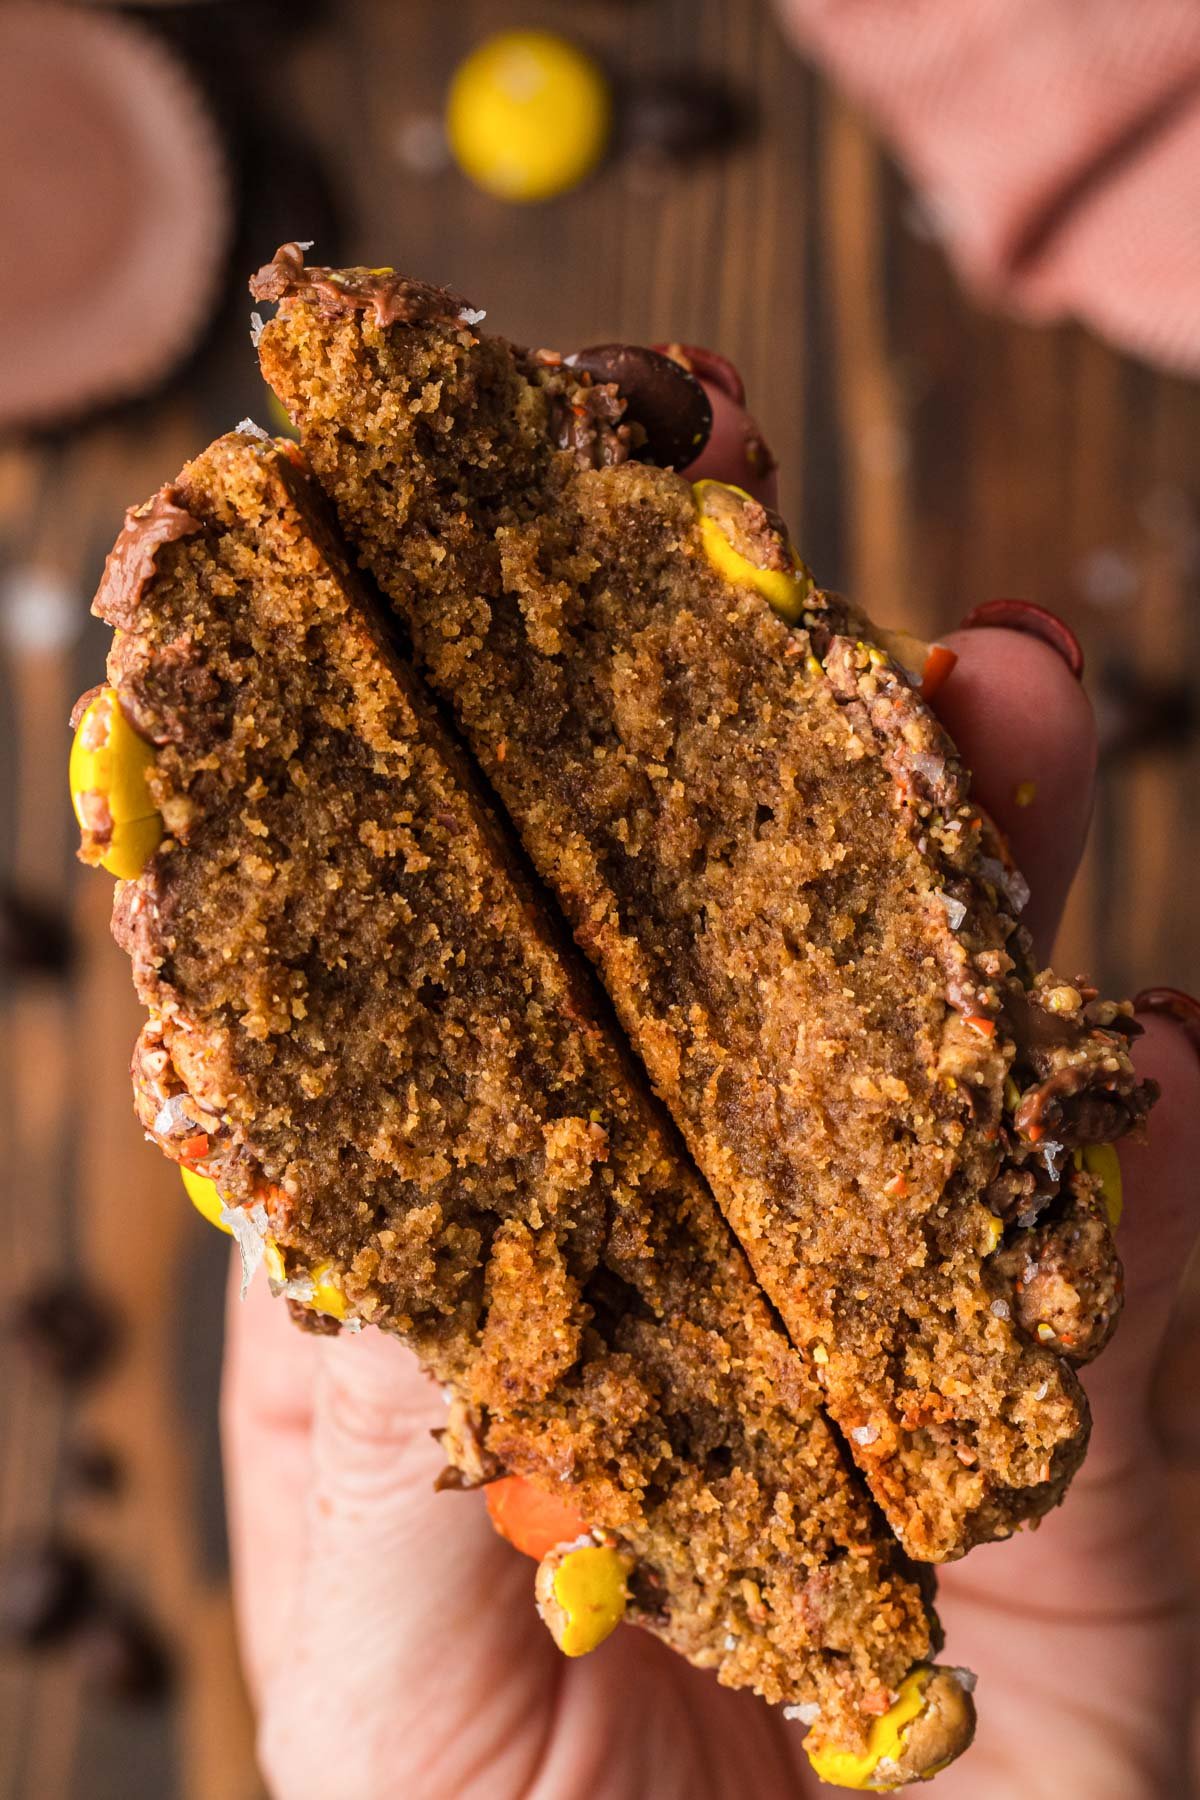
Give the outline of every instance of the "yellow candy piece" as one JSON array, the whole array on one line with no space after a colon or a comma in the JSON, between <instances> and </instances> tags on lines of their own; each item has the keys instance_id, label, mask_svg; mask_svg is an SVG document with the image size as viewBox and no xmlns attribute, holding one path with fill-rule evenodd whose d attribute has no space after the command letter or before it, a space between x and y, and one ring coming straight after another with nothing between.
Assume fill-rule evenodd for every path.
<instances>
[{"instance_id":1,"label":"yellow candy piece","mask_svg":"<svg viewBox=\"0 0 1200 1800\"><path fill-rule=\"evenodd\" d=\"M452 78L447 99L446 128L450 149L465 174L481 188L508 202L535 202L565 192L583 180L602 159L611 130L612 106L609 85L596 63L575 45L546 31L523 30L500 33L486 40L462 62Z\"/></svg>"},{"instance_id":2,"label":"yellow candy piece","mask_svg":"<svg viewBox=\"0 0 1200 1800\"><path fill-rule=\"evenodd\" d=\"M278 434L298 441L299 434L289 413L272 389L268 388L266 392L266 412L273 430Z\"/></svg>"},{"instance_id":3,"label":"yellow candy piece","mask_svg":"<svg viewBox=\"0 0 1200 1800\"><path fill-rule=\"evenodd\" d=\"M710 480L694 483L692 491L697 506L702 544L709 561L723 577L731 582L749 584L757 590L786 622L796 624L802 616L804 607L812 592L812 580L793 551L793 568L789 571L761 569L736 550L716 518L709 516L704 509L705 493L720 488L750 503L753 498L739 487Z\"/></svg>"},{"instance_id":4,"label":"yellow candy piece","mask_svg":"<svg viewBox=\"0 0 1200 1800\"><path fill-rule=\"evenodd\" d=\"M866 1751L858 1753L835 1747L818 1746L808 1752L811 1765L820 1779L832 1785L858 1791L889 1792L895 1788L875 1779L880 1763L886 1759L896 1762L902 1749L905 1730L921 1715L925 1705L925 1690L933 1674L932 1667L920 1665L909 1673L900 1686L897 1700L888 1712L871 1724Z\"/></svg>"},{"instance_id":5,"label":"yellow candy piece","mask_svg":"<svg viewBox=\"0 0 1200 1800\"><path fill-rule=\"evenodd\" d=\"M348 1317L348 1309L344 1294L333 1276L333 1263L324 1260L308 1272L314 1286L311 1298L298 1302L312 1310L343 1320ZM273 1238L267 1236L264 1246L264 1264L270 1281L277 1287L282 1286L290 1279L285 1254ZM299 1277L304 1272L296 1270L292 1274Z\"/></svg>"},{"instance_id":6,"label":"yellow candy piece","mask_svg":"<svg viewBox=\"0 0 1200 1800\"><path fill-rule=\"evenodd\" d=\"M1118 1156L1113 1143L1084 1146L1081 1152L1082 1166L1100 1182L1102 1200L1111 1230L1117 1229L1123 1214L1123 1180Z\"/></svg>"},{"instance_id":7,"label":"yellow candy piece","mask_svg":"<svg viewBox=\"0 0 1200 1800\"><path fill-rule=\"evenodd\" d=\"M589 1542L555 1549L539 1564L535 1586L539 1611L561 1651L569 1657L583 1656L598 1647L620 1623L628 1604L627 1581L632 1559L615 1549Z\"/></svg>"},{"instance_id":8,"label":"yellow candy piece","mask_svg":"<svg viewBox=\"0 0 1200 1800\"><path fill-rule=\"evenodd\" d=\"M103 688L86 708L77 727L70 754L69 781L74 812L85 836L96 827L89 813L89 801L97 797L105 804L112 823L111 835L99 862L109 873L126 880L138 876L163 837L163 823L151 797L146 776L155 759L155 747L135 732L123 713L113 688Z\"/></svg>"},{"instance_id":9,"label":"yellow candy piece","mask_svg":"<svg viewBox=\"0 0 1200 1800\"><path fill-rule=\"evenodd\" d=\"M996 1215L988 1213L985 1225L986 1235L984 1255L990 1255L997 1247L1003 1234L1003 1224L1001 1219Z\"/></svg>"},{"instance_id":10,"label":"yellow candy piece","mask_svg":"<svg viewBox=\"0 0 1200 1800\"><path fill-rule=\"evenodd\" d=\"M180 1171L184 1187L196 1210L210 1223L227 1234L232 1235L230 1226L223 1221L220 1215L225 1203L213 1179L201 1174L185 1165L180 1165Z\"/></svg>"},{"instance_id":11,"label":"yellow candy piece","mask_svg":"<svg viewBox=\"0 0 1200 1800\"><path fill-rule=\"evenodd\" d=\"M332 1277L333 1264L323 1261L311 1270L311 1276L314 1286L314 1293L308 1304L312 1310L343 1320L347 1317L347 1304L343 1293Z\"/></svg>"}]
</instances>

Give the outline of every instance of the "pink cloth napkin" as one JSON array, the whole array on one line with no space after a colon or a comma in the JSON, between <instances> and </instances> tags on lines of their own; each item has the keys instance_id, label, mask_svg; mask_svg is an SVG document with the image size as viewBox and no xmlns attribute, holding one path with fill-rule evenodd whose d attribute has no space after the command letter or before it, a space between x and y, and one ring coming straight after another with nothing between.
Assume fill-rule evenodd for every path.
<instances>
[{"instance_id":1,"label":"pink cloth napkin","mask_svg":"<svg viewBox=\"0 0 1200 1800\"><path fill-rule=\"evenodd\" d=\"M967 282L983 298L1042 321L1075 315L1126 348L1176 370L1200 374L1200 0L778 0L794 37L872 117L894 148L929 205L934 227Z\"/></svg>"}]
</instances>

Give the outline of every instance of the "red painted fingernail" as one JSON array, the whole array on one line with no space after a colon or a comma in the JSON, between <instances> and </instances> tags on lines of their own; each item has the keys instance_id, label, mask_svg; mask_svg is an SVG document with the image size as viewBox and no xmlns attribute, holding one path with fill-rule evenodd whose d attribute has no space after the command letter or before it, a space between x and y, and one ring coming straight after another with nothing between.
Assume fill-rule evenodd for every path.
<instances>
[{"instance_id":1,"label":"red painted fingernail","mask_svg":"<svg viewBox=\"0 0 1200 1800\"><path fill-rule=\"evenodd\" d=\"M1013 598L997 598L976 606L961 622L961 629L994 627L1016 631L1038 638L1058 652L1077 680L1081 680L1084 668L1084 655L1081 645L1070 627L1057 615L1035 603Z\"/></svg>"},{"instance_id":2,"label":"red painted fingernail","mask_svg":"<svg viewBox=\"0 0 1200 1800\"><path fill-rule=\"evenodd\" d=\"M1200 1001L1183 991L1168 987L1154 987L1143 990L1134 999L1135 1013L1149 1012L1168 1017L1181 1026L1196 1052L1200 1057Z\"/></svg>"},{"instance_id":3,"label":"red painted fingernail","mask_svg":"<svg viewBox=\"0 0 1200 1800\"><path fill-rule=\"evenodd\" d=\"M652 348L670 357L701 379L712 383L738 406L744 406L746 397L744 383L740 374L730 360L716 352L700 346L674 342L652 344Z\"/></svg>"}]
</instances>

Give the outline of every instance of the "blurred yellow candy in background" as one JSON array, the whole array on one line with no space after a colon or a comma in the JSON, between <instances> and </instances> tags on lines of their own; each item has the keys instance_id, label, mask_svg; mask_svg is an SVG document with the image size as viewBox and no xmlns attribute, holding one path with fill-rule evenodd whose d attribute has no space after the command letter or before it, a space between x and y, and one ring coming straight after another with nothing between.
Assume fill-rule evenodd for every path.
<instances>
[{"instance_id":1,"label":"blurred yellow candy in background","mask_svg":"<svg viewBox=\"0 0 1200 1800\"><path fill-rule=\"evenodd\" d=\"M461 63L450 82L445 125L450 148L463 173L487 192L511 202L537 202L567 191L586 178L601 161L610 137L613 107L608 81L596 62L568 40L544 31L511 31L488 38Z\"/></svg>"}]
</instances>

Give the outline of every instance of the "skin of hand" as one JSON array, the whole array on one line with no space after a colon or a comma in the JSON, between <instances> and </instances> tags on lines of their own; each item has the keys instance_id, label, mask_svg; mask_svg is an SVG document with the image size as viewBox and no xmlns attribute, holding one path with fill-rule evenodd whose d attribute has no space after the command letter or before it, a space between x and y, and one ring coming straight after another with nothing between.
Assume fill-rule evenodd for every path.
<instances>
[{"instance_id":1,"label":"skin of hand","mask_svg":"<svg viewBox=\"0 0 1200 1800\"><path fill-rule=\"evenodd\" d=\"M401 1344L376 1331L325 1339L299 1333L260 1280L242 1303L231 1280L222 1414L234 1576L245 1670L258 1715L261 1768L277 1800L733 1800L786 1800L837 1792L816 1781L802 1749L802 1729L748 1694L729 1692L639 1630L623 1628L589 1658L561 1658L533 1608L533 1565L493 1533L479 1493L434 1493L443 1459L429 1433L444 1420L442 1398ZM1194 1240L1200 1148L1200 1058L1178 1025L1149 1016L1134 1056L1163 1089L1147 1143L1121 1145L1126 1216L1118 1239L1128 1275L1125 1313L1114 1343L1084 1375L1095 1418L1090 1454L1063 1507L1040 1527L940 1571L938 1607L948 1634L943 1658L978 1672L979 1736L962 1761L937 1778L936 1800L1160 1800L1186 1794L1192 1616L1180 1558L1171 1543L1164 1463L1148 1426L1147 1392L1176 1284ZM1083 846L1092 797L1096 742L1087 697L1059 657L1041 641L1006 630L974 629L946 639L960 659L935 704L975 773L975 792L1007 833L1034 893L1027 917L1045 955ZM703 473L745 483L744 470L708 459ZM1014 790L1034 780L1035 802L1019 807Z\"/></svg>"}]
</instances>

